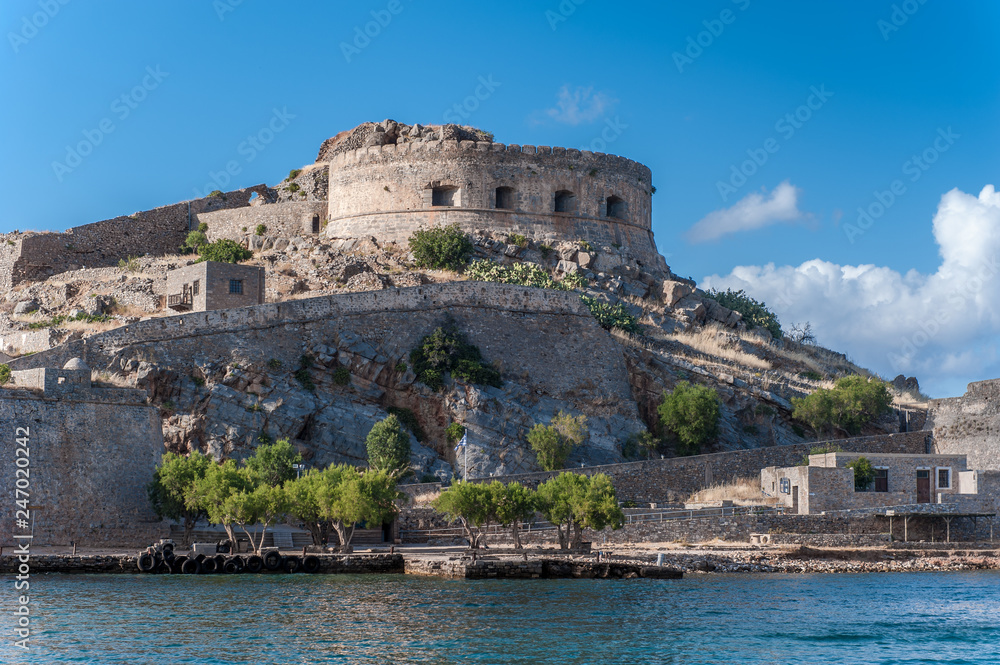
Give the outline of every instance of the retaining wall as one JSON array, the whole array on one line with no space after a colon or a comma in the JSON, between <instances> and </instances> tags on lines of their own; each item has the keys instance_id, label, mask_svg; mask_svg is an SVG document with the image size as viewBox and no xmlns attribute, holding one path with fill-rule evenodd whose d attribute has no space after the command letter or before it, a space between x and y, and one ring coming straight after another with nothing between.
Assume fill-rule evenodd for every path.
<instances>
[{"instance_id":1,"label":"retaining wall","mask_svg":"<svg viewBox=\"0 0 1000 665\"><path fill-rule=\"evenodd\" d=\"M692 493L709 486L743 478L758 479L762 469L771 466L794 466L800 463L810 450L825 442L810 442L801 444L760 448L703 455L580 468L572 468L564 470L589 475L603 473L609 476L616 489L619 500L641 503L662 503L670 500L670 493ZM871 453L898 453L925 454L930 431L912 432L861 437L826 442L848 452ZM475 479L482 481L500 480L504 482L518 481L533 488L562 471L510 475L498 478Z\"/></svg>"},{"instance_id":2,"label":"retaining wall","mask_svg":"<svg viewBox=\"0 0 1000 665\"><path fill-rule=\"evenodd\" d=\"M208 224L207 236L211 242L223 238L236 239L255 233L256 226L263 224L267 227L264 236L290 238L312 234L312 218L317 215L321 226L325 222L327 214L327 205L325 201L307 201L301 202L272 203L203 213L197 214L197 222Z\"/></svg>"},{"instance_id":3,"label":"retaining wall","mask_svg":"<svg viewBox=\"0 0 1000 665\"><path fill-rule=\"evenodd\" d=\"M1000 470L1000 380L969 383L967 391L962 397L931 400L928 410L928 428L933 428L934 440L934 452L940 454L967 454L969 469Z\"/></svg>"}]
</instances>

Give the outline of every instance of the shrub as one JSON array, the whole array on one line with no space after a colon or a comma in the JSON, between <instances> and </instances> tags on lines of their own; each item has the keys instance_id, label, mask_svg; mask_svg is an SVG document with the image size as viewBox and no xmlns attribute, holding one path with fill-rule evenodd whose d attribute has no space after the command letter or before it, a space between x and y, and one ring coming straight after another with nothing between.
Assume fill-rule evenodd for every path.
<instances>
[{"instance_id":1,"label":"shrub","mask_svg":"<svg viewBox=\"0 0 1000 665\"><path fill-rule=\"evenodd\" d=\"M566 460L574 447L578 446L585 442L589 435L585 415L573 416L560 410L551 420L549 425L536 424L528 434L527 439L532 448L535 452L540 466L546 471L552 471L564 468Z\"/></svg>"},{"instance_id":2,"label":"shrub","mask_svg":"<svg viewBox=\"0 0 1000 665\"><path fill-rule=\"evenodd\" d=\"M653 453L658 450L661 441L648 431L631 434L622 444L622 455L627 459L636 459L643 456L646 459L650 459Z\"/></svg>"},{"instance_id":3,"label":"shrub","mask_svg":"<svg viewBox=\"0 0 1000 665\"><path fill-rule=\"evenodd\" d=\"M870 460L865 457L860 457L846 464L846 467L854 470L855 491L866 491L873 482L875 478L875 469Z\"/></svg>"},{"instance_id":4,"label":"shrub","mask_svg":"<svg viewBox=\"0 0 1000 665\"><path fill-rule=\"evenodd\" d=\"M293 376L306 391L315 392L315 386L310 371L309 371L313 364L313 360L311 356L303 354L300 358L300 366L295 372Z\"/></svg>"},{"instance_id":5,"label":"shrub","mask_svg":"<svg viewBox=\"0 0 1000 665\"><path fill-rule=\"evenodd\" d=\"M715 300L725 307L740 313L749 327L764 327L776 339L782 338L783 333L777 318L775 314L766 308L765 303L756 300L747 295L743 290L735 291L728 289L724 292L713 290L708 291L706 295Z\"/></svg>"},{"instance_id":6,"label":"shrub","mask_svg":"<svg viewBox=\"0 0 1000 665\"><path fill-rule=\"evenodd\" d=\"M700 453L702 446L716 437L718 433L718 423L720 416L720 400L715 390L709 387L699 386L683 381L676 385L672 393L664 392L662 401L658 408L661 425L678 439L677 453L681 455L692 455Z\"/></svg>"},{"instance_id":7,"label":"shrub","mask_svg":"<svg viewBox=\"0 0 1000 665\"><path fill-rule=\"evenodd\" d=\"M351 375L349 369L346 367L342 366L333 371L332 379L334 384L340 386L346 386L350 384Z\"/></svg>"},{"instance_id":8,"label":"shrub","mask_svg":"<svg viewBox=\"0 0 1000 665\"><path fill-rule=\"evenodd\" d=\"M451 422L446 429L446 438L449 445L454 445L458 443L464 435L465 429L464 424L457 422Z\"/></svg>"},{"instance_id":9,"label":"shrub","mask_svg":"<svg viewBox=\"0 0 1000 665\"><path fill-rule=\"evenodd\" d=\"M456 225L416 231L409 239L409 245L418 266L434 269L449 269L457 272L465 265L474 253L474 247L468 236Z\"/></svg>"},{"instance_id":10,"label":"shrub","mask_svg":"<svg viewBox=\"0 0 1000 665\"><path fill-rule=\"evenodd\" d=\"M555 280L548 272L536 264L528 263L518 263L507 265L484 259L485 260L474 260L465 271L466 276L473 280L567 291L586 285L586 279L578 273L569 273L560 281Z\"/></svg>"},{"instance_id":11,"label":"shrub","mask_svg":"<svg viewBox=\"0 0 1000 665\"><path fill-rule=\"evenodd\" d=\"M444 325L422 339L418 347L411 351L410 358L417 379L435 390L441 389L445 373L451 372L454 377L473 384L501 387L503 383L499 372L485 363L478 348L468 343L463 334L458 331L453 321L449 320Z\"/></svg>"},{"instance_id":12,"label":"shrub","mask_svg":"<svg viewBox=\"0 0 1000 665\"><path fill-rule=\"evenodd\" d=\"M268 368L273 370L280 369L282 365L281 361L274 358L270 358L267 363Z\"/></svg>"},{"instance_id":13,"label":"shrub","mask_svg":"<svg viewBox=\"0 0 1000 665\"><path fill-rule=\"evenodd\" d=\"M409 468L410 452L410 440L397 417L391 413L388 417L376 423L372 428L366 438L366 446L370 466L374 469L385 471L395 475L399 475Z\"/></svg>"},{"instance_id":14,"label":"shrub","mask_svg":"<svg viewBox=\"0 0 1000 665\"><path fill-rule=\"evenodd\" d=\"M267 232L267 228L265 224L262 223L257 225L254 232L255 236L263 236Z\"/></svg>"},{"instance_id":15,"label":"shrub","mask_svg":"<svg viewBox=\"0 0 1000 665\"><path fill-rule=\"evenodd\" d=\"M629 312L627 308L620 302L613 305L582 295L581 299L601 326L608 330L616 328L631 334L642 334L637 318Z\"/></svg>"},{"instance_id":16,"label":"shrub","mask_svg":"<svg viewBox=\"0 0 1000 665\"><path fill-rule=\"evenodd\" d=\"M8 364L4 363L5 364L0 364L0 385L6 384L10 382L12 375L12 370Z\"/></svg>"},{"instance_id":17,"label":"shrub","mask_svg":"<svg viewBox=\"0 0 1000 665\"><path fill-rule=\"evenodd\" d=\"M214 191L210 192L209 197L221 198L225 199L225 197L222 191L220 190L212 190Z\"/></svg>"},{"instance_id":18,"label":"shrub","mask_svg":"<svg viewBox=\"0 0 1000 665\"><path fill-rule=\"evenodd\" d=\"M544 244L539 245L539 250L543 258L543 259L547 259L554 249L550 245Z\"/></svg>"},{"instance_id":19,"label":"shrub","mask_svg":"<svg viewBox=\"0 0 1000 665\"><path fill-rule=\"evenodd\" d=\"M229 263L238 263L252 258L253 253L240 245L231 239L221 239L212 243L200 246L198 252L200 256L199 261L211 261Z\"/></svg>"},{"instance_id":20,"label":"shrub","mask_svg":"<svg viewBox=\"0 0 1000 665\"><path fill-rule=\"evenodd\" d=\"M293 182L293 183L289 184L287 188L289 192L293 193L298 192L301 188L299 184Z\"/></svg>"},{"instance_id":21,"label":"shrub","mask_svg":"<svg viewBox=\"0 0 1000 665\"><path fill-rule=\"evenodd\" d=\"M426 434L422 428L414 412L408 408L389 407L387 410L390 414L395 415L403 426L412 433L418 442L423 442L426 438Z\"/></svg>"},{"instance_id":22,"label":"shrub","mask_svg":"<svg viewBox=\"0 0 1000 665\"><path fill-rule=\"evenodd\" d=\"M290 170L289 174L286 180L293 180L295 179L301 174L302 170L300 169L293 169L291 170Z\"/></svg>"},{"instance_id":23,"label":"shrub","mask_svg":"<svg viewBox=\"0 0 1000 665\"><path fill-rule=\"evenodd\" d=\"M580 248L586 252L593 252L594 250L592 245L589 241L585 240L578 240L578 244Z\"/></svg>"},{"instance_id":24,"label":"shrub","mask_svg":"<svg viewBox=\"0 0 1000 665\"><path fill-rule=\"evenodd\" d=\"M823 378L821 374L817 372L812 370L807 370L809 371L804 371L799 374L802 377L814 381L819 381Z\"/></svg>"},{"instance_id":25,"label":"shrub","mask_svg":"<svg viewBox=\"0 0 1000 665\"><path fill-rule=\"evenodd\" d=\"M524 235L520 234L510 234L507 239L508 244L517 246L523 249L527 247L529 243L528 239Z\"/></svg>"},{"instance_id":26,"label":"shrub","mask_svg":"<svg viewBox=\"0 0 1000 665\"><path fill-rule=\"evenodd\" d=\"M133 273L138 273L141 269L138 257L132 256L128 256L128 259L120 259L118 265L120 269L126 272Z\"/></svg>"},{"instance_id":27,"label":"shrub","mask_svg":"<svg viewBox=\"0 0 1000 665\"><path fill-rule=\"evenodd\" d=\"M187 236L184 245L185 247L196 250L200 247L208 244L207 235L202 231L196 230L190 232Z\"/></svg>"},{"instance_id":28,"label":"shrub","mask_svg":"<svg viewBox=\"0 0 1000 665\"><path fill-rule=\"evenodd\" d=\"M840 378L832 389L820 389L805 398L792 398L794 407L793 418L806 422L818 432L831 431L836 427L855 435L859 433L863 426L891 412L892 395L884 382L877 379L870 380L857 375Z\"/></svg>"},{"instance_id":29,"label":"shrub","mask_svg":"<svg viewBox=\"0 0 1000 665\"><path fill-rule=\"evenodd\" d=\"M196 375L192 375L191 378L194 384L198 387L203 387L206 383L205 379Z\"/></svg>"},{"instance_id":30,"label":"shrub","mask_svg":"<svg viewBox=\"0 0 1000 665\"><path fill-rule=\"evenodd\" d=\"M202 222L198 224L197 230L203 233L207 233L209 227L207 223Z\"/></svg>"},{"instance_id":31,"label":"shrub","mask_svg":"<svg viewBox=\"0 0 1000 665\"><path fill-rule=\"evenodd\" d=\"M405 373L408 369L408 365L403 361L398 361L395 367L395 371L401 374Z\"/></svg>"}]
</instances>

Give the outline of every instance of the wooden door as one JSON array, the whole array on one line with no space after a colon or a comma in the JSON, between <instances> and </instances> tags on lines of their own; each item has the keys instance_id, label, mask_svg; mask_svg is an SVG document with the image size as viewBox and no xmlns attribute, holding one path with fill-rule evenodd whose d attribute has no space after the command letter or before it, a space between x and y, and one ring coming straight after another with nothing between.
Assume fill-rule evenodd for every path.
<instances>
[{"instance_id":1,"label":"wooden door","mask_svg":"<svg viewBox=\"0 0 1000 665\"><path fill-rule=\"evenodd\" d=\"M930 488L930 470L917 470L917 503L931 503Z\"/></svg>"},{"instance_id":2,"label":"wooden door","mask_svg":"<svg viewBox=\"0 0 1000 665\"><path fill-rule=\"evenodd\" d=\"M799 514L799 486L792 486L791 492L792 496L792 514Z\"/></svg>"}]
</instances>

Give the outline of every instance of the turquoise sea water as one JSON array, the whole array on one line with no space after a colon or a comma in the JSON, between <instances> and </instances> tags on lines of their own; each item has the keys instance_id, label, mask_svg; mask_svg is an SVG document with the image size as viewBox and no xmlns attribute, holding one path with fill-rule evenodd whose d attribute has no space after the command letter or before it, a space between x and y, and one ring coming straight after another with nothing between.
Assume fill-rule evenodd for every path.
<instances>
[{"instance_id":1,"label":"turquoise sea water","mask_svg":"<svg viewBox=\"0 0 1000 665\"><path fill-rule=\"evenodd\" d=\"M405 576L37 576L32 579L33 638L28 653L12 647L15 594L11 578L1 578L0 663L180 664L185 663L719 663L935 663L1000 664L1000 573L979 572L937 574L692 576L680 581L627 580L453 581Z\"/></svg>"}]
</instances>

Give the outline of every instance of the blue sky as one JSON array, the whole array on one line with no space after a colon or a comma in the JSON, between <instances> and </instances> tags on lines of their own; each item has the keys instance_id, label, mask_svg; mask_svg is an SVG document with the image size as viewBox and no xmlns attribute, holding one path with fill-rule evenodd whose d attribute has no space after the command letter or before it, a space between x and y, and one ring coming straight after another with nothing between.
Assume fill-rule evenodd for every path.
<instances>
[{"instance_id":1,"label":"blue sky","mask_svg":"<svg viewBox=\"0 0 1000 665\"><path fill-rule=\"evenodd\" d=\"M784 325L810 320L821 341L886 375L915 374L933 395L959 394L967 381L1000 375L992 275L924 341L920 335L955 288L955 264L973 272L969 256L946 256L947 238L971 231L968 220L985 214L988 231L996 208L982 188L997 183L1000 160L1000 3L929 0L809 2L742 0L624 4L601 0L500 3L386 1L281 3L252 0L87 3L80 0L7 0L0 9L0 76L6 93L0 109L0 174L8 189L0 229L60 229L194 197L214 185L231 160L240 170L229 187L279 182L290 169L313 161L321 141L361 122L390 117L403 122L437 123L456 119L492 131L500 142L599 148L642 161L655 173L654 230L658 246L675 272L717 287L741 286L778 309ZM858 207L876 211L893 197L882 213L858 227ZM946 215L938 206L956 189ZM84 156L67 153L83 141Z\"/></svg>"}]
</instances>

